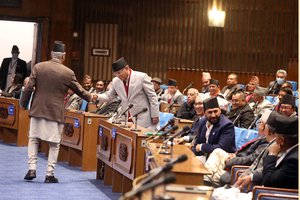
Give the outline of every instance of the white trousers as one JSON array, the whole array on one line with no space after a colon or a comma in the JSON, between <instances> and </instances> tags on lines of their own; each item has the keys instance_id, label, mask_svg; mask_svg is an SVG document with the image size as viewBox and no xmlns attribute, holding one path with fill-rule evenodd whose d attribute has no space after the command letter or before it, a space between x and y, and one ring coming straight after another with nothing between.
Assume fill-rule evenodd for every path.
<instances>
[{"instance_id":1,"label":"white trousers","mask_svg":"<svg viewBox=\"0 0 300 200\"><path fill-rule=\"evenodd\" d=\"M215 149L209 156L204 165L211 174L210 175L206 175L204 176L204 180L208 180L216 182L220 182L220 178L225 172L224 168L225 166L225 161L228 157L229 154L223 150L219 148L217 149Z\"/></svg>"},{"instance_id":2,"label":"white trousers","mask_svg":"<svg viewBox=\"0 0 300 200\"><path fill-rule=\"evenodd\" d=\"M46 176L53 176L58 157L60 145L60 143L47 142L49 146L49 151L48 160ZM28 158L29 170L36 170L37 168L37 158L39 143L39 139L30 137L29 139L28 148Z\"/></svg>"}]
</instances>

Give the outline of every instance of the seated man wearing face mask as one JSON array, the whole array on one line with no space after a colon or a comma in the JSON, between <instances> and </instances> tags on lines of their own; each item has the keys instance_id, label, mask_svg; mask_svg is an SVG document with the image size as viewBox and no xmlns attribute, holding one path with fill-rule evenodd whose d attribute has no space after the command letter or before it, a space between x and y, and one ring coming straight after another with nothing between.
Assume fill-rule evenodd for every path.
<instances>
[{"instance_id":1,"label":"seated man wearing face mask","mask_svg":"<svg viewBox=\"0 0 300 200\"><path fill-rule=\"evenodd\" d=\"M286 82L287 72L284 70L283 69L279 69L276 73L276 79L275 81L271 81L269 84L268 89L268 94L270 95L272 94L277 95L279 93L280 87L281 89L282 84Z\"/></svg>"}]
</instances>

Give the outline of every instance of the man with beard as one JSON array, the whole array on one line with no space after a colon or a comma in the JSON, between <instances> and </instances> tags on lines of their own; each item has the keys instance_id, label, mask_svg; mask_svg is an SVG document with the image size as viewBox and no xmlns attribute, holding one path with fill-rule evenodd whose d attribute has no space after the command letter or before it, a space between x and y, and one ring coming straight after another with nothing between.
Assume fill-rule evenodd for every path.
<instances>
[{"instance_id":1,"label":"man with beard","mask_svg":"<svg viewBox=\"0 0 300 200\"><path fill-rule=\"evenodd\" d=\"M192 148L193 151L196 156L199 156L199 159L205 164L206 159L213 150L217 148L220 148L229 153L233 153L236 151L235 142L235 137L234 126L232 122L228 118L221 114L221 110L219 107L218 101L215 97L204 100L204 110L205 118L201 119L199 127L198 135L196 137L194 145Z\"/></svg>"}]
</instances>

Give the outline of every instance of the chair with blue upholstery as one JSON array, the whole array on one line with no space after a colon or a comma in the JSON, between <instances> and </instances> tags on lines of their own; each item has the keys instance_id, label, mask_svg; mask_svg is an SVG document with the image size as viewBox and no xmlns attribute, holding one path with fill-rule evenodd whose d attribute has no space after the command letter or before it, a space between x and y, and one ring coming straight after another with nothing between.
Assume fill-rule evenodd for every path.
<instances>
[{"instance_id":1,"label":"chair with blue upholstery","mask_svg":"<svg viewBox=\"0 0 300 200\"><path fill-rule=\"evenodd\" d=\"M88 102L87 101L83 99L82 102L80 109L82 111L86 111L87 110Z\"/></svg>"},{"instance_id":2,"label":"chair with blue upholstery","mask_svg":"<svg viewBox=\"0 0 300 200\"><path fill-rule=\"evenodd\" d=\"M251 166L239 165L234 165L233 167L232 165L231 172L231 185L234 185L235 183L243 172L249 168ZM241 189L241 192L248 192L252 190L254 186L253 184L249 184L245 186L243 186L245 187Z\"/></svg>"},{"instance_id":3,"label":"chair with blue upholstery","mask_svg":"<svg viewBox=\"0 0 300 200\"><path fill-rule=\"evenodd\" d=\"M252 199L255 200L277 200L298 199L299 197L298 190L296 189L277 188L272 187L256 186L255 186L252 191Z\"/></svg>"},{"instance_id":4,"label":"chair with blue upholstery","mask_svg":"<svg viewBox=\"0 0 300 200\"><path fill-rule=\"evenodd\" d=\"M245 89L245 85L243 84L237 84L241 87L239 88L243 90Z\"/></svg>"},{"instance_id":5,"label":"chair with blue upholstery","mask_svg":"<svg viewBox=\"0 0 300 200\"><path fill-rule=\"evenodd\" d=\"M168 86L164 84L161 84L160 87L161 89L166 90L168 89Z\"/></svg>"},{"instance_id":6,"label":"chair with blue upholstery","mask_svg":"<svg viewBox=\"0 0 300 200\"><path fill-rule=\"evenodd\" d=\"M299 97L298 91L293 91L293 96L297 97L295 98L298 99Z\"/></svg>"},{"instance_id":7,"label":"chair with blue upholstery","mask_svg":"<svg viewBox=\"0 0 300 200\"><path fill-rule=\"evenodd\" d=\"M293 91L297 91L297 84L299 84L295 81L287 81L287 82L291 83L292 87L292 89Z\"/></svg>"},{"instance_id":8,"label":"chair with blue upholstery","mask_svg":"<svg viewBox=\"0 0 300 200\"><path fill-rule=\"evenodd\" d=\"M183 100L183 102L187 102L187 97L188 96L184 95Z\"/></svg>"},{"instance_id":9,"label":"chair with blue upholstery","mask_svg":"<svg viewBox=\"0 0 300 200\"><path fill-rule=\"evenodd\" d=\"M272 103L274 105L276 105L279 101L277 96L265 96L265 99Z\"/></svg>"},{"instance_id":10,"label":"chair with blue upholstery","mask_svg":"<svg viewBox=\"0 0 300 200\"><path fill-rule=\"evenodd\" d=\"M170 119L174 118L174 114L170 113L162 112L159 113L160 127L162 127L166 124L167 124Z\"/></svg>"},{"instance_id":11,"label":"chair with blue upholstery","mask_svg":"<svg viewBox=\"0 0 300 200\"><path fill-rule=\"evenodd\" d=\"M243 145L244 144L254 139L259 137L258 132L258 131L250 129L241 128L237 127L235 127L235 139L236 149L240 149Z\"/></svg>"}]
</instances>

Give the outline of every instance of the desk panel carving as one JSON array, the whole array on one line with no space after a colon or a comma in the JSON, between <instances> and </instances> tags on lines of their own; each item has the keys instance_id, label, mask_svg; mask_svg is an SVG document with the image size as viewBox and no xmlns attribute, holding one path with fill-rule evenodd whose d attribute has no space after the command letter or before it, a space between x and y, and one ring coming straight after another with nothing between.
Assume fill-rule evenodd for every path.
<instances>
[{"instance_id":1,"label":"desk panel carving","mask_svg":"<svg viewBox=\"0 0 300 200\"><path fill-rule=\"evenodd\" d=\"M0 123L3 124L10 126L14 126L14 124L16 120L16 107L15 105L10 103L0 102Z\"/></svg>"},{"instance_id":2,"label":"desk panel carving","mask_svg":"<svg viewBox=\"0 0 300 200\"><path fill-rule=\"evenodd\" d=\"M65 117L65 125L63 130L62 139L62 144L66 145L79 150L82 150L82 140L83 134L82 127L81 123L83 123L83 119L79 119L79 118L67 115Z\"/></svg>"},{"instance_id":3,"label":"desk panel carving","mask_svg":"<svg viewBox=\"0 0 300 200\"><path fill-rule=\"evenodd\" d=\"M116 151L115 162L114 164L116 168L124 171L129 174L131 174L132 164L133 154L133 150L132 145L133 147L132 138L118 132L116 136L115 142L116 146Z\"/></svg>"}]
</instances>

